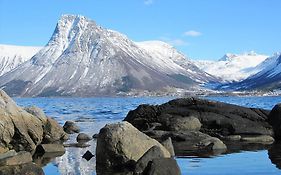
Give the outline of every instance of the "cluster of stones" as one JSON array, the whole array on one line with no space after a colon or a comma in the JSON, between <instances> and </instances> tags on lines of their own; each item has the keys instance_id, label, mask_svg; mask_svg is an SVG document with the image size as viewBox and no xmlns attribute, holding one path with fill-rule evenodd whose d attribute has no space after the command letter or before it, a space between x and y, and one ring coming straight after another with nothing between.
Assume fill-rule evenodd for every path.
<instances>
[{"instance_id":1,"label":"cluster of stones","mask_svg":"<svg viewBox=\"0 0 281 175\"><path fill-rule=\"evenodd\" d=\"M185 98L173 100L161 105L141 105L134 110L130 111L123 122L107 125L100 130L97 141L96 155L97 161L97 172L106 170L111 171L121 170L127 174L180 174L177 164L172 157L175 155L180 155L184 152L198 153L202 151L215 154L227 152L232 146L228 143L242 144L256 144L267 145L281 139L281 105L276 105L271 111L257 108L248 108L235 105L194 98Z\"/></svg>"}]
</instances>

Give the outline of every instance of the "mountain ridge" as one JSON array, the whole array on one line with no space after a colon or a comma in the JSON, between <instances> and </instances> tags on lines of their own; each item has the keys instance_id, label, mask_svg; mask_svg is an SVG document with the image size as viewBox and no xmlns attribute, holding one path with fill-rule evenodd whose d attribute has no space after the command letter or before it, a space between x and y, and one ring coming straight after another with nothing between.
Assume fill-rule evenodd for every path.
<instances>
[{"instance_id":1,"label":"mountain ridge","mask_svg":"<svg viewBox=\"0 0 281 175\"><path fill-rule=\"evenodd\" d=\"M128 92L135 89L140 90L156 91L162 88L170 87L186 89L193 88L210 81L216 81L216 78L200 70L181 54L177 53L180 64L167 56L168 64L159 59L159 57L151 55L150 51L138 46L138 42L133 42L124 35L118 32L112 30L108 30L99 26L93 21L82 16L76 15L63 15L59 21L53 34L46 46L43 48L28 61L22 64L10 72L0 77L0 86L12 96L88 96L111 95L117 94L120 92ZM197 72L187 71L185 66L191 65ZM173 48L166 52L175 52Z\"/></svg>"}]
</instances>

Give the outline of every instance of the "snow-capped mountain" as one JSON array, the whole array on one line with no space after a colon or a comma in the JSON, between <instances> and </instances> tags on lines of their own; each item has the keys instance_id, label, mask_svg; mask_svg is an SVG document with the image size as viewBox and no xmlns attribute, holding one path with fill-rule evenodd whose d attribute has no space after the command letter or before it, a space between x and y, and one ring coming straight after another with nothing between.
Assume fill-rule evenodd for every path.
<instances>
[{"instance_id":1,"label":"snow-capped mountain","mask_svg":"<svg viewBox=\"0 0 281 175\"><path fill-rule=\"evenodd\" d=\"M233 88L240 89L244 89L248 90L252 89L267 90L281 89L281 53L275 53L273 56L268 58L254 68L257 72L257 73L249 77L243 81L233 85L232 84Z\"/></svg>"},{"instance_id":2,"label":"snow-capped mountain","mask_svg":"<svg viewBox=\"0 0 281 175\"><path fill-rule=\"evenodd\" d=\"M63 15L58 22L55 30L48 44L43 48L30 60L0 77L0 86L6 90L10 95L17 96L85 96L112 95L121 92L127 92L131 90L145 90L152 91L161 89L167 87L174 87L187 89L216 79L203 71L199 69L181 54L171 47L166 44L154 44L155 48L166 49L154 53L150 48L146 47L144 43L136 43L132 41L125 36L115 31L106 29L99 26L93 21L82 16L68 15Z\"/></svg>"},{"instance_id":3,"label":"snow-capped mountain","mask_svg":"<svg viewBox=\"0 0 281 175\"><path fill-rule=\"evenodd\" d=\"M6 45L0 44L0 76L11 70L15 68L24 62L32 58L32 56L36 54L41 48L41 47L20 46L8 45Z\"/></svg>"},{"instance_id":4,"label":"snow-capped mountain","mask_svg":"<svg viewBox=\"0 0 281 175\"><path fill-rule=\"evenodd\" d=\"M195 64L200 68L210 74L216 76L220 78L225 82L230 82L239 81L243 80L252 75L258 72L259 70L255 68L256 66L265 60L268 56L264 55L259 55L253 52L249 52L251 53L240 54L242 55L232 54L227 54L217 61L194 61Z\"/></svg>"}]
</instances>

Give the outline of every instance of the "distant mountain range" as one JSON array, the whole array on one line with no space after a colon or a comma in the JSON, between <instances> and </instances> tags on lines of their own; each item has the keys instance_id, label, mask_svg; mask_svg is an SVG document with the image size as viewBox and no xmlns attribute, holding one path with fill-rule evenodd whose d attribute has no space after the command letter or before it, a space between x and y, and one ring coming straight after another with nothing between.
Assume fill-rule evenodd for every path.
<instances>
[{"instance_id":1,"label":"distant mountain range","mask_svg":"<svg viewBox=\"0 0 281 175\"><path fill-rule=\"evenodd\" d=\"M253 52L242 54L227 54L217 61L192 61L170 45L161 41L156 41L134 42L121 33L98 26L95 22L82 16L76 15L63 15L58 22L54 32L49 41L45 47L26 47L18 46L0 45L0 87L12 96L109 96L129 94L135 94L131 92L141 92L145 91L149 92L190 91L207 91L211 87L220 90L225 90L229 91L238 90L261 90L270 91L281 88L281 60L279 52L271 57L264 55L260 55Z\"/></svg>"},{"instance_id":2,"label":"distant mountain range","mask_svg":"<svg viewBox=\"0 0 281 175\"><path fill-rule=\"evenodd\" d=\"M187 58L171 46L162 42L148 42L138 43L134 42L121 33L103 28L99 26L93 21L82 16L68 15L63 15L58 22L55 30L50 40L45 47L44 47L29 60L11 71L1 76L0 81L0 86L8 93L13 96L96 96L115 95L121 92L129 92L133 90L138 90L157 91L167 88L196 89L202 84L218 80L213 76L209 75L197 67Z\"/></svg>"},{"instance_id":3,"label":"distant mountain range","mask_svg":"<svg viewBox=\"0 0 281 175\"><path fill-rule=\"evenodd\" d=\"M256 70L260 70L257 73L250 76L243 80L244 81L234 83L227 85L226 86L228 86L226 89L237 90L260 90L265 91L280 90L281 88L281 53L277 53L273 56L268 58L264 61L255 67Z\"/></svg>"},{"instance_id":4,"label":"distant mountain range","mask_svg":"<svg viewBox=\"0 0 281 175\"><path fill-rule=\"evenodd\" d=\"M235 82L243 80L259 71L255 67L269 57L265 55L259 55L253 52L249 52L251 53L245 53L240 55L236 54L229 54L231 53L226 54L220 59L217 61L194 61L195 64L200 68L208 73L213 75L219 78L224 82Z\"/></svg>"},{"instance_id":5,"label":"distant mountain range","mask_svg":"<svg viewBox=\"0 0 281 175\"><path fill-rule=\"evenodd\" d=\"M38 47L20 46L6 45L0 44L0 76L12 70L24 62L28 60L38 52L42 47Z\"/></svg>"}]
</instances>

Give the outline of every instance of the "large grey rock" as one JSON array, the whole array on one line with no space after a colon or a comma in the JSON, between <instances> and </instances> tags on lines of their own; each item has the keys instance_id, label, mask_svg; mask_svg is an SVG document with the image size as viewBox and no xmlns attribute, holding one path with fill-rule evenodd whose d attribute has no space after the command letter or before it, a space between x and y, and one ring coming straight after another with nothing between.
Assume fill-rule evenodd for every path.
<instances>
[{"instance_id":1,"label":"large grey rock","mask_svg":"<svg viewBox=\"0 0 281 175\"><path fill-rule=\"evenodd\" d=\"M42 109L39 108L35 106L31 106L29 107L25 107L24 110L25 110L29 113L39 118L43 123L44 125L47 121L47 118L45 114Z\"/></svg>"},{"instance_id":2,"label":"large grey rock","mask_svg":"<svg viewBox=\"0 0 281 175\"><path fill-rule=\"evenodd\" d=\"M163 158L165 157L165 153L161 149L159 146L154 146L152 147L137 161L135 169L135 173L142 173L145 169L150 161L151 161L156 158Z\"/></svg>"},{"instance_id":3,"label":"large grey rock","mask_svg":"<svg viewBox=\"0 0 281 175\"><path fill-rule=\"evenodd\" d=\"M97 140L96 154L97 168L101 167L106 168L121 168L125 165L132 161L137 161L141 157L153 146L159 146L164 153L164 157L171 157L170 153L157 141L149 137L138 130L129 123L127 122L118 122L120 123L109 124L104 127L100 130L99 136Z\"/></svg>"},{"instance_id":4,"label":"large grey rock","mask_svg":"<svg viewBox=\"0 0 281 175\"><path fill-rule=\"evenodd\" d=\"M18 107L14 101L2 90L0 90L0 142L1 152L5 152L5 148L14 149L17 151L34 151L37 145L41 144L46 137L48 137L53 141L62 139L56 135L62 135L66 134L61 130L57 129L50 131L48 123L49 119L45 117L45 115L39 109L35 108L29 108L29 113L20 107ZM56 127L61 128L54 120L51 125Z\"/></svg>"},{"instance_id":5,"label":"large grey rock","mask_svg":"<svg viewBox=\"0 0 281 175\"><path fill-rule=\"evenodd\" d=\"M64 131L62 127L53 119L49 117L48 116L45 127L44 128L44 143L51 143L57 141L63 140L67 140L69 137L67 133L65 132Z\"/></svg>"},{"instance_id":6,"label":"large grey rock","mask_svg":"<svg viewBox=\"0 0 281 175\"><path fill-rule=\"evenodd\" d=\"M149 175L181 175L181 172L179 166L177 164L176 160L175 160L171 158L156 158L158 159L153 159L148 165L146 169L144 174Z\"/></svg>"},{"instance_id":7,"label":"large grey rock","mask_svg":"<svg viewBox=\"0 0 281 175\"><path fill-rule=\"evenodd\" d=\"M26 164L17 165L11 166L1 166L0 169L0 175L44 175L44 172L42 168L37 165L33 163L28 163Z\"/></svg>"},{"instance_id":8,"label":"large grey rock","mask_svg":"<svg viewBox=\"0 0 281 175\"><path fill-rule=\"evenodd\" d=\"M6 146L11 145L13 149L17 151L24 150L31 151L36 148L37 144L41 143L43 136L43 127L44 125L41 120L17 106L15 103L4 91L0 90L0 117L1 115L0 122L0 141L1 145L5 145Z\"/></svg>"},{"instance_id":9,"label":"large grey rock","mask_svg":"<svg viewBox=\"0 0 281 175\"><path fill-rule=\"evenodd\" d=\"M66 121L63 127L64 131L69 134L78 133L80 132L80 128L74 123L76 122L70 121Z\"/></svg>"},{"instance_id":10,"label":"large grey rock","mask_svg":"<svg viewBox=\"0 0 281 175\"><path fill-rule=\"evenodd\" d=\"M10 150L4 153L0 154L0 160L10 157L14 156L18 153L14 150Z\"/></svg>"},{"instance_id":11,"label":"large grey rock","mask_svg":"<svg viewBox=\"0 0 281 175\"><path fill-rule=\"evenodd\" d=\"M9 166L25 164L31 162L32 162L32 157L30 153L30 152L21 151L16 154L12 156L9 156L0 160L0 166Z\"/></svg>"}]
</instances>

